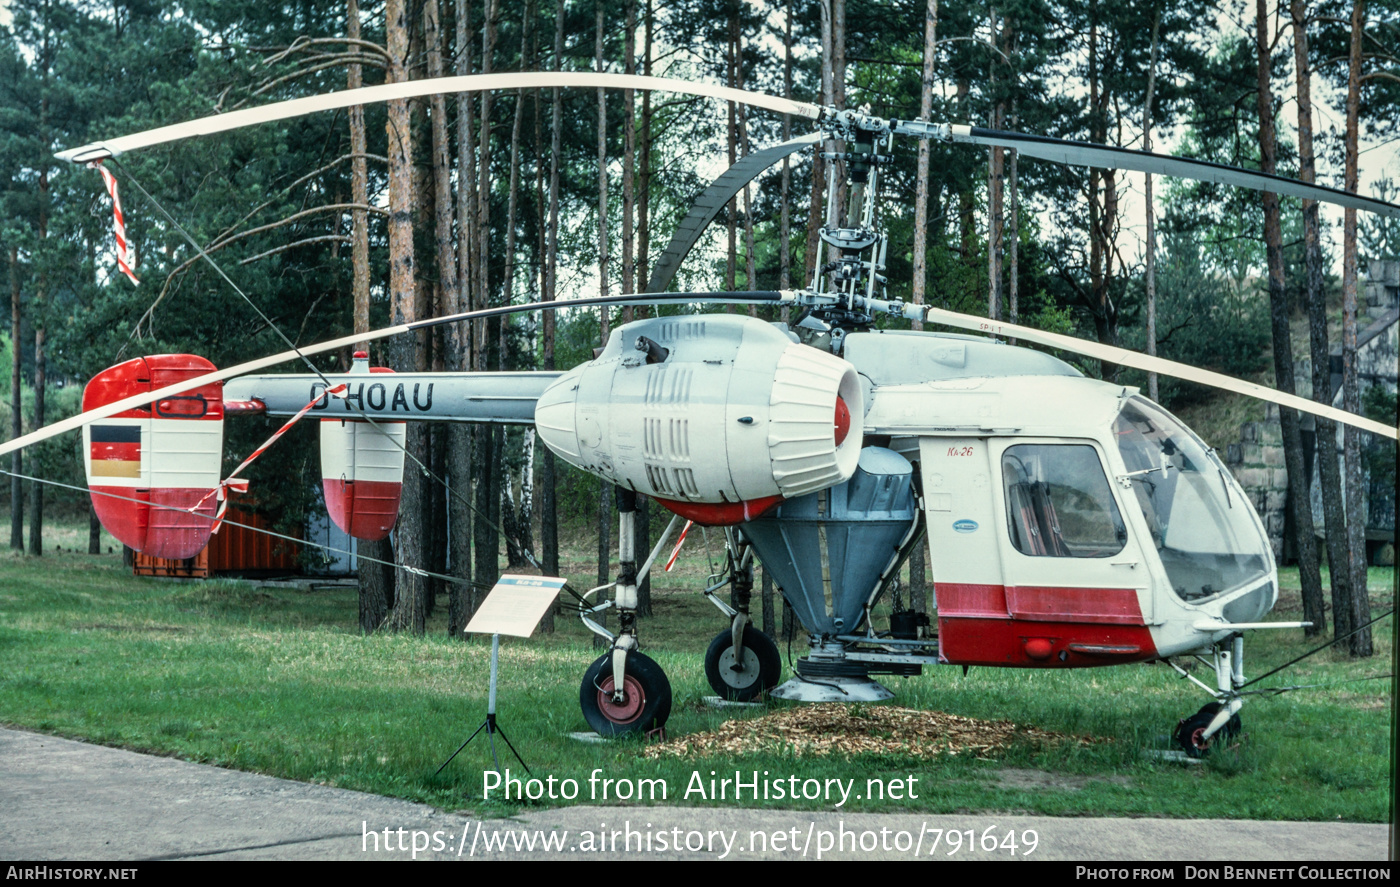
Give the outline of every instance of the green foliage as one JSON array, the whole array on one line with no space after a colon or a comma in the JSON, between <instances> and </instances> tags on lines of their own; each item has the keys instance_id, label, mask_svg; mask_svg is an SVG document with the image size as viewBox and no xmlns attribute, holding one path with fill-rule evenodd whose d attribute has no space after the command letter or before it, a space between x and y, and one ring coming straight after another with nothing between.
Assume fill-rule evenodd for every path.
<instances>
[{"instance_id":1,"label":"green foliage","mask_svg":"<svg viewBox=\"0 0 1400 887\"><path fill-rule=\"evenodd\" d=\"M1157 271L1158 307L1158 355L1238 377L1249 377L1267 368L1271 341L1267 297L1253 279L1238 280L1230 274L1232 266L1223 268L1208 261L1205 249L1191 236L1174 234L1166 236ZM1210 395L1208 389L1164 376L1159 382L1162 402L1169 408Z\"/></svg>"},{"instance_id":2,"label":"green foliage","mask_svg":"<svg viewBox=\"0 0 1400 887\"><path fill-rule=\"evenodd\" d=\"M1400 259L1400 219L1367 213L1358 218L1359 225L1358 238L1362 254L1371 260L1390 259ZM1392 203L1400 202L1400 186L1392 179L1387 177L1377 181L1373 196L1379 199Z\"/></svg>"}]
</instances>

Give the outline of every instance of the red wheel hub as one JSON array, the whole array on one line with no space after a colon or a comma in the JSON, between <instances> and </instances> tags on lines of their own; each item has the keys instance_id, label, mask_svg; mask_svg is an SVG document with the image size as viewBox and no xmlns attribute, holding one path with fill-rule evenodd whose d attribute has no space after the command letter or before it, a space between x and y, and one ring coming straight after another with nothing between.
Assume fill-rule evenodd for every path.
<instances>
[{"instance_id":1,"label":"red wheel hub","mask_svg":"<svg viewBox=\"0 0 1400 887\"><path fill-rule=\"evenodd\" d=\"M598 693L598 709L612 723L623 725L629 724L640 718L646 702L645 695L640 683L631 675L625 675L623 684L624 698L620 704L612 699L615 686L613 677L609 675L600 683Z\"/></svg>"}]
</instances>

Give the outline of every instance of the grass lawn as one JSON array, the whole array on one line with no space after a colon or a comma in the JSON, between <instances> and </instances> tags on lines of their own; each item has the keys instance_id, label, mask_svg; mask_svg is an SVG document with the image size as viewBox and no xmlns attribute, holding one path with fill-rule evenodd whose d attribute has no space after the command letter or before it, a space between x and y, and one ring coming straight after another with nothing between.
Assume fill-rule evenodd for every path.
<instances>
[{"instance_id":1,"label":"grass lawn","mask_svg":"<svg viewBox=\"0 0 1400 887\"><path fill-rule=\"evenodd\" d=\"M417 800L448 809L503 814L522 805L482 797L483 771L490 759L480 738L438 777L436 768L483 719L486 703L490 644L446 639L444 606L433 615L428 637L358 635L355 590L270 588L239 581L185 582L135 579L116 556L76 554L66 546L41 558L0 556L0 723L205 763ZM665 779L671 803L715 803L681 797L693 774L769 771L768 778L917 779L917 799L848 802L854 811L1031 812L1043 814L1386 821L1393 708L1389 680L1354 680L1391 672L1391 622L1378 624L1376 658L1358 663L1329 650L1270 680L1274 684L1342 683L1246 703L1242 740L1195 767L1153 759L1143 750L1164 745L1167 732L1206 701L1204 694L1160 664L1054 672L930 667L923 677L886 679L898 705L1029 725L1104 742L1018 742L994 759L970 754L924 759L896 753L842 758L800 757L781 747L750 755L652 760L641 757L639 739L589 746L565 735L586 728L578 704L581 674L596 655L576 618L564 616L555 635L502 640L499 718L536 775L579 780L582 802L593 802L587 780L596 768L611 779ZM674 691L671 737L709 730L737 714L708 709L701 655L724 622L697 592L706 569L702 540L693 540L684 569L664 577L656 594L659 615L642 622L643 646L667 671ZM1252 636L1246 646L1246 674L1258 674L1312 647L1298 631ZM1394 606L1394 570L1374 569L1370 587L1375 613ZM1270 618L1299 619L1296 570L1283 574L1284 597ZM590 587L582 555L564 564L576 588ZM827 802L785 802L773 806L821 809Z\"/></svg>"}]
</instances>

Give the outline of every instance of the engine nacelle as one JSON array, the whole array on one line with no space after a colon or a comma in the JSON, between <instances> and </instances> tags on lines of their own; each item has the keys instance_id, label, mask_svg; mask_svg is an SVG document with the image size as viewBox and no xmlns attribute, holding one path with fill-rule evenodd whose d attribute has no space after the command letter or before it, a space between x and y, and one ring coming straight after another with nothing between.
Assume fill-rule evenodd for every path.
<instances>
[{"instance_id":1,"label":"engine nacelle","mask_svg":"<svg viewBox=\"0 0 1400 887\"><path fill-rule=\"evenodd\" d=\"M320 421L320 437L323 490L328 513L336 525L353 537L370 541L386 539L395 523L400 505L406 438L405 423L378 420L373 424L361 419L327 418ZM390 369L369 366L366 352L356 352L350 374L393 373ZM378 386L383 399L383 386Z\"/></svg>"},{"instance_id":2,"label":"engine nacelle","mask_svg":"<svg viewBox=\"0 0 1400 887\"><path fill-rule=\"evenodd\" d=\"M599 358L561 376L542 394L535 408L535 423L541 437L554 453L581 469L659 500L674 512L703 524L728 525L754 518L782 500L824 489L847 480L857 468L863 436L864 397L853 365L835 356L803 345L776 325L741 315L697 315L646 319L616 328Z\"/></svg>"},{"instance_id":3,"label":"engine nacelle","mask_svg":"<svg viewBox=\"0 0 1400 887\"><path fill-rule=\"evenodd\" d=\"M220 483L223 419L222 383L215 382L83 426L85 469L95 511L103 526L126 546L155 557L175 559L191 558L205 546L212 532L213 518L218 504L213 492ZM215 371L215 366L203 357L181 354L136 358L98 373L85 387L83 401L84 411Z\"/></svg>"}]
</instances>

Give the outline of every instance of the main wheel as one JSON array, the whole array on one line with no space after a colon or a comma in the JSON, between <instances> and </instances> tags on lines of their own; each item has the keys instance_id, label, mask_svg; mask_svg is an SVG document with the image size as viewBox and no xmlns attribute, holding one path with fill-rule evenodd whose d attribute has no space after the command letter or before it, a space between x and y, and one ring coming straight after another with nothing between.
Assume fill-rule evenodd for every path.
<instances>
[{"instance_id":1,"label":"main wheel","mask_svg":"<svg viewBox=\"0 0 1400 887\"><path fill-rule=\"evenodd\" d=\"M614 680L611 651L600 657L585 671L580 690L580 704L587 723L600 735L612 736L661 728L668 719L672 702L672 693L669 681L661 667L646 655L632 650L626 657L622 702L614 701Z\"/></svg>"},{"instance_id":2,"label":"main wheel","mask_svg":"<svg viewBox=\"0 0 1400 887\"><path fill-rule=\"evenodd\" d=\"M715 637L705 655L705 672L709 684L722 699L733 701L752 701L778 685L781 674L781 655L775 642L764 633L750 625L744 628L742 664L737 660L732 643L732 632L727 630Z\"/></svg>"},{"instance_id":3,"label":"main wheel","mask_svg":"<svg viewBox=\"0 0 1400 887\"><path fill-rule=\"evenodd\" d=\"M1221 708L1221 703L1208 703L1195 714L1180 721L1176 733L1177 741L1188 756L1194 758L1202 758L1209 754L1213 740L1221 736L1231 738L1239 734L1241 727L1241 720L1238 714L1231 717L1221 729L1209 740L1202 735Z\"/></svg>"}]
</instances>

